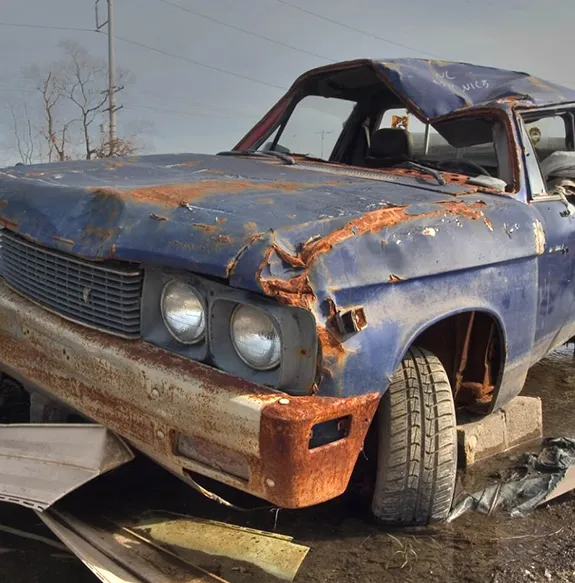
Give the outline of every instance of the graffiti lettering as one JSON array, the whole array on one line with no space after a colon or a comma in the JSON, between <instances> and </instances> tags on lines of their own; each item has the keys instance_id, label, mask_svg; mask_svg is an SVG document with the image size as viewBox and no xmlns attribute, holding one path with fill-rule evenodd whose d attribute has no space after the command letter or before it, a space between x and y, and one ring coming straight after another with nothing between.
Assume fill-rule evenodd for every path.
<instances>
[{"instance_id":1,"label":"graffiti lettering","mask_svg":"<svg viewBox=\"0 0 575 583\"><path fill-rule=\"evenodd\" d=\"M467 92L472 90L477 89L489 88L489 84L487 80L481 80L477 81L473 81L469 83L466 83L462 85L462 89Z\"/></svg>"},{"instance_id":2,"label":"graffiti lettering","mask_svg":"<svg viewBox=\"0 0 575 583\"><path fill-rule=\"evenodd\" d=\"M441 79L433 79L433 83L453 90L457 88L453 85L454 84L448 82Z\"/></svg>"}]
</instances>

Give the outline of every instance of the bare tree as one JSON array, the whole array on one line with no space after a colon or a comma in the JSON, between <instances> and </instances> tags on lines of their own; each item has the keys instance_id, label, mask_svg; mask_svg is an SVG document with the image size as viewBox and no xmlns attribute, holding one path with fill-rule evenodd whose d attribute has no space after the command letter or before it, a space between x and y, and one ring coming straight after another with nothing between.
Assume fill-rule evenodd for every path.
<instances>
[{"instance_id":1,"label":"bare tree","mask_svg":"<svg viewBox=\"0 0 575 583\"><path fill-rule=\"evenodd\" d=\"M94 128L98 126L97 122L105 111L109 96L107 85L108 66L105 60L91 56L85 48L76 43L66 42L60 45L66 56L66 62L63 70L61 91L77 110L85 158L100 157L106 152L114 152L117 156L121 150L125 150L128 141L127 137L117 139L118 144L111 144L107 142L107 150L102 143L94 146L98 141L98 137L94 135ZM117 77L119 84L115 91L123 90L124 84L131 81L130 76L126 71L118 70ZM121 146L120 150L116 150L116 145Z\"/></svg>"},{"instance_id":2,"label":"bare tree","mask_svg":"<svg viewBox=\"0 0 575 583\"><path fill-rule=\"evenodd\" d=\"M58 122L58 105L63 101L63 95L59 78L58 73L51 70L41 78L36 88L41 93L44 122L39 132L43 136L47 143L48 149L48 160L52 162L55 158L59 161L63 161L70 158L67 149L69 145L69 136L71 127L77 120L73 118L66 118L65 121Z\"/></svg>"},{"instance_id":3,"label":"bare tree","mask_svg":"<svg viewBox=\"0 0 575 583\"><path fill-rule=\"evenodd\" d=\"M21 162L25 164L29 164L33 162L35 158L35 131L33 127L25 100L22 105L23 112L23 116L19 115L14 104L10 102L9 107L12 123L12 130L15 140L17 149Z\"/></svg>"},{"instance_id":4,"label":"bare tree","mask_svg":"<svg viewBox=\"0 0 575 583\"><path fill-rule=\"evenodd\" d=\"M25 101L23 106L11 109L13 142L23 163L45 159L49 161L62 161L74 158L89 159L133 154L141 147L138 133L121 133L113 145L102 134L101 128L105 127L108 97L108 72L106 60L92 55L82 46L74 42L66 41L59 44L64 57L44 68L36 66L26 69L23 76L32 85L34 96ZM127 71L117 71L118 87L114 90L119 91L133 80Z\"/></svg>"}]
</instances>

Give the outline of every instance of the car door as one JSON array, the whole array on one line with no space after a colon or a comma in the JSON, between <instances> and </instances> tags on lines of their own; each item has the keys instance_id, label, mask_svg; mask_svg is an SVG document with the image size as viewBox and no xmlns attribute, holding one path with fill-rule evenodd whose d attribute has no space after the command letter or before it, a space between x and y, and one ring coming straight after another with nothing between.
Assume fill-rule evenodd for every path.
<instances>
[{"instance_id":1,"label":"car door","mask_svg":"<svg viewBox=\"0 0 575 583\"><path fill-rule=\"evenodd\" d=\"M537 258L538 301L533 356L533 362L537 361L551 350L575 335L575 205L575 195L561 196L547 184L541 169L550 153L561 151L573 151L573 121L572 110L565 108L530 111L520 115L519 123L524 145L527 178L531 205L542 226L545 237L543 251ZM575 166L572 174L575 181Z\"/></svg>"}]
</instances>

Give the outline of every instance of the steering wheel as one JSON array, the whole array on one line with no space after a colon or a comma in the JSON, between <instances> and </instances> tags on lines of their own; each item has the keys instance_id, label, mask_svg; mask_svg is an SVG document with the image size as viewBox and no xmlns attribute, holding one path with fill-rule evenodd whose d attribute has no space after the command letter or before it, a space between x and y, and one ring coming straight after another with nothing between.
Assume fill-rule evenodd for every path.
<instances>
[{"instance_id":1,"label":"steering wheel","mask_svg":"<svg viewBox=\"0 0 575 583\"><path fill-rule=\"evenodd\" d=\"M455 159L451 160L440 161L437 165L443 170L448 172L452 170L459 173L470 174L464 170L472 170L472 175L478 175L491 176L491 174L484 168L478 164L470 160L464 159Z\"/></svg>"}]
</instances>

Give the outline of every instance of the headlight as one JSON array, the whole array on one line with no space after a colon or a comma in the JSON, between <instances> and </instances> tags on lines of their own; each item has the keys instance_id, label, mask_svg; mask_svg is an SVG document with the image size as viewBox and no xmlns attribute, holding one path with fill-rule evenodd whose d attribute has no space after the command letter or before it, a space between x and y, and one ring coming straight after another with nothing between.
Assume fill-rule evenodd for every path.
<instances>
[{"instance_id":1,"label":"headlight","mask_svg":"<svg viewBox=\"0 0 575 583\"><path fill-rule=\"evenodd\" d=\"M271 319L262 310L246 305L239 305L232 314L230 328L233 345L239 357L248 365L257 370L269 370L278 366L280 362L281 343L279 335Z\"/></svg>"},{"instance_id":2,"label":"headlight","mask_svg":"<svg viewBox=\"0 0 575 583\"><path fill-rule=\"evenodd\" d=\"M193 287L183 281L171 281L164 286L161 299L161 310L165 325L174 338L184 344L194 344L200 342L204 336L206 325L206 317L204 307L200 297Z\"/></svg>"}]
</instances>

